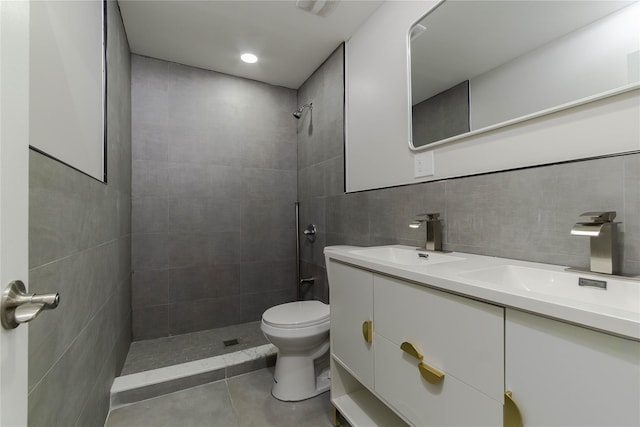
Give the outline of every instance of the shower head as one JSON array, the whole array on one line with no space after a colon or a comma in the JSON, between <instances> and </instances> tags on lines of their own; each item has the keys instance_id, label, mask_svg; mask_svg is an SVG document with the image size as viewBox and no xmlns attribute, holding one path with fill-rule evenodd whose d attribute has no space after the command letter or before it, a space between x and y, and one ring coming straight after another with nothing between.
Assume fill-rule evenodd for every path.
<instances>
[{"instance_id":1,"label":"shower head","mask_svg":"<svg viewBox=\"0 0 640 427\"><path fill-rule=\"evenodd\" d=\"M311 111L312 109L312 103L310 103L303 105L304 106L298 108L297 110L293 112L293 116L297 119L300 119L302 114L303 110L308 107Z\"/></svg>"}]
</instances>

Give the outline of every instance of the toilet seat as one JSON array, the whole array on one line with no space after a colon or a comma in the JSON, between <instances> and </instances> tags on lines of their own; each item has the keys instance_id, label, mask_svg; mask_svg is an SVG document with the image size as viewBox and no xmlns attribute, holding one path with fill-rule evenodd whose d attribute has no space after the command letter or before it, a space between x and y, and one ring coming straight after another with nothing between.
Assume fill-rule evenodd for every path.
<instances>
[{"instance_id":1,"label":"toilet seat","mask_svg":"<svg viewBox=\"0 0 640 427\"><path fill-rule=\"evenodd\" d=\"M270 308L263 313L262 320L265 324L273 327L285 329L296 329L319 325L329 322L330 311L329 306L319 301L311 300L313 301L299 301L283 304Z\"/></svg>"}]
</instances>

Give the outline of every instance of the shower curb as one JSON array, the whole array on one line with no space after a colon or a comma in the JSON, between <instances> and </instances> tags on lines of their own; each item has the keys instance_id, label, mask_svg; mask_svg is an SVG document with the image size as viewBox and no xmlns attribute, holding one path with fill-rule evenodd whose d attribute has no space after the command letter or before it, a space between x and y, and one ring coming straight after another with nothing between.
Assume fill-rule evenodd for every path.
<instances>
[{"instance_id":1,"label":"shower curb","mask_svg":"<svg viewBox=\"0 0 640 427\"><path fill-rule=\"evenodd\" d=\"M111 410L155 397L216 381L222 380L245 373L275 365L277 348L271 344L266 344L260 346L222 355L142 372L116 377L112 385L110 393L110 406Z\"/></svg>"}]
</instances>

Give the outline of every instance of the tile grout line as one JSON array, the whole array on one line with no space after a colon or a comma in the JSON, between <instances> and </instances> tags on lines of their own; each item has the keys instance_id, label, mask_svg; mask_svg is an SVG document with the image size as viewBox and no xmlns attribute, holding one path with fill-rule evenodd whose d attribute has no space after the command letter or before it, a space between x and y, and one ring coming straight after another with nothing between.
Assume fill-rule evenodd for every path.
<instances>
[{"instance_id":1,"label":"tile grout line","mask_svg":"<svg viewBox=\"0 0 640 427\"><path fill-rule=\"evenodd\" d=\"M235 403L234 402L229 385L229 379L227 376L226 369L228 368L225 368L225 378L224 380L227 393L233 411L234 417L238 426L240 425L239 420L239 415L238 410Z\"/></svg>"},{"instance_id":2,"label":"tile grout line","mask_svg":"<svg viewBox=\"0 0 640 427\"><path fill-rule=\"evenodd\" d=\"M97 317L100 313L107 305L109 303L116 293L118 288L123 284L119 283L116 287L116 290L110 295L106 298L104 302L100 307L96 309L94 314L87 320L84 326L64 350L60 354L58 358L54 361L46 372L42 376L33 386L29 388L28 395L35 391L45 379L68 353L73 345L77 342L90 325Z\"/></svg>"}]
</instances>

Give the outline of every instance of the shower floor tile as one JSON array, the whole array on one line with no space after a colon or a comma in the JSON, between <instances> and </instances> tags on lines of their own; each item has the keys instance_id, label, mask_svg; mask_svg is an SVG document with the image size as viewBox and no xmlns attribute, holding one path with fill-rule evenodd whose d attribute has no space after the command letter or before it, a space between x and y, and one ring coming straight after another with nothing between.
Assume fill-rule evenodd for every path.
<instances>
[{"instance_id":1,"label":"shower floor tile","mask_svg":"<svg viewBox=\"0 0 640 427\"><path fill-rule=\"evenodd\" d=\"M132 342L121 375L126 375L216 356L263 345L269 343L260 330L260 322L257 321L220 328L149 340ZM225 346L223 341L238 339L238 344Z\"/></svg>"}]
</instances>

